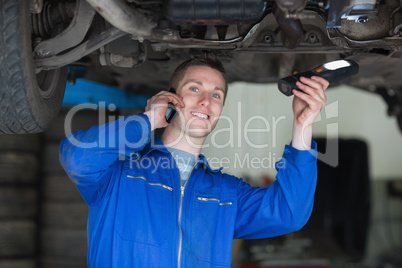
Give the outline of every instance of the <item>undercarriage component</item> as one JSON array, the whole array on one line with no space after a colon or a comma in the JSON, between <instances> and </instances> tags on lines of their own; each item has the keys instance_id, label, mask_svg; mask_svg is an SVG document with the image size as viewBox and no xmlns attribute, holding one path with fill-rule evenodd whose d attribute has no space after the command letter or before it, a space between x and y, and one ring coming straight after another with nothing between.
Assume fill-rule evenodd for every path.
<instances>
[{"instance_id":1,"label":"undercarriage component","mask_svg":"<svg viewBox=\"0 0 402 268\"><path fill-rule=\"evenodd\" d=\"M297 15L298 14L303 11L307 3L307 0L275 0L277 7L283 11L284 13L285 11L285 18L296 17Z\"/></svg>"},{"instance_id":2,"label":"undercarriage component","mask_svg":"<svg viewBox=\"0 0 402 268\"><path fill-rule=\"evenodd\" d=\"M394 37L398 37L402 36L402 24L400 24L398 25L390 31L390 35Z\"/></svg>"},{"instance_id":3,"label":"undercarriage component","mask_svg":"<svg viewBox=\"0 0 402 268\"><path fill-rule=\"evenodd\" d=\"M266 8L266 1L262 0L219 1L215 0L198 1L188 0L169 0L165 5L164 11L167 18L170 20L180 24L187 23L191 24L214 25L226 25L235 23L254 22L261 18Z\"/></svg>"},{"instance_id":4,"label":"undercarriage component","mask_svg":"<svg viewBox=\"0 0 402 268\"><path fill-rule=\"evenodd\" d=\"M398 7L394 9L390 15L390 27L394 27L394 28L390 30L390 36L402 36L401 30L402 28L402 22L400 21L398 22L395 17L396 14L401 10L402 6L402 1L401 1Z\"/></svg>"},{"instance_id":5,"label":"undercarriage component","mask_svg":"<svg viewBox=\"0 0 402 268\"><path fill-rule=\"evenodd\" d=\"M45 58L36 58L35 61L37 66L37 70L49 70L61 67L72 63L93 52L107 44L125 35L125 33L115 28L111 28L106 30L97 36L81 44L73 50L62 55L58 56L53 56Z\"/></svg>"},{"instance_id":6,"label":"undercarriage component","mask_svg":"<svg viewBox=\"0 0 402 268\"><path fill-rule=\"evenodd\" d=\"M61 52L67 49L75 46L82 42L92 22L95 12L93 8L84 0L77 0L76 10L76 14L71 22L67 28L60 34L53 38L44 41L39 43L35 48L34 52L40 56L47 56L56 55Z\"/></svg>"},{"instance_id":7,"label":"undercarriage component","mask_svg":"<svg viewBox=\"0 0 402 268\"><path fill-rule=\"evenodd\" d=\"M4 115L0 121L0 132L18 133L43 131L60 105L69 67L69 84L78 77L146 94L156 93L158 88L166 87L174 67L184 60L211 51L223 62L227 71L229 83L237 81L260 83L271 83L295 70L303 71L328 61L347 58L356 61L361 67L358 75L343 83L367 90L372 88L395 89L395 94L386 98L391 99L389 113L396 115L402 128L401 104L402 66L402 0L175 0L0 0L0 41L0 62L5 66L0 73L5 78L0 80L2 96L17 96L15 100L3 98L2 110L10 113ZM10 114L20 104L24 103L24 113ZM13 72L17 68L20 79Z\"/></svg>"},{"instance_id":8,"label":"undercarriage component","mask_svg":"<svg viewBox=\"0 0 402 268\"><path fill-rule=\"evenodd\" d=\"M126 35L105 46L100 49L101 54L99 55L99 59L100 65L105 66L114 66L124 68L129 68L136 67L144 63L147 58L147 54L148 42L141 43L137 40L133 40L129 35Z\"/></svg>"},{"instance_id":9,"label":"undercarriage component","mask_svg":"<svg viewBox=\"0 0 402 268\"><path fill-rule=\"evenodd\" d=\"M33 32L36 37L47 38L53 35L55 28L61 23L66 23L74 17L75 3L73 2L61 2L54 6L47 1L40 10L40 12L36 12L31 16L32 20L32 24Z\"/></svg>"},{"instance_id":10,"label":"undercarriage component","mask_svg":"<svg viewBox=\"0 0 402 268\"><path fill-rule=\"evenodd\" d=\"M303 35L303 28L301 23L299 19L291 18L286 18L286 12L281 9L277 7L274 11L275 17L281 29L282 33L282 34L281 38L284 46L289 49L293 49L299 46L301 40Z\"/></svg>"},{"instance_id":11,"label":"undercarriage component","mask_svg":"<svg viewBox=\"0 0 402 268\"><path fill-rule=\"evenodd\" d=\"M329 6L327 24L327 28L337 28L341 27L341 19L345 19L352 20L359 23L365 23L369 20L372 15L376 14L377 10L376 9L376 0L345 0L341 1L331 1Z\"/></svg>"},{"instance_id":12,"label":"undercarriage component","mask_svg":"<svg viewBox=\"0 0 402 268\"><path fill-rule=\"evenodd\" d=\"M139 55L135 57L129 56L125 56L120 54L108 53L102 53L99 57L100 63L102 66L113 65L117 67L127 68L131 68L137 66L138 66L145 62L147 56L146 51L142 51Z\"/></svg>"},{"instance_id":13,"label":"undercarriage component","mask_svg":"<svg viewBox=\"0 0 402 268\"><path fill-rule=\"evenodd\" d=\"M377 0L355 0L354 4L350 12L346 14L344 14L341 18L349 20L353 20L358 23L366 23L374 14L375 16L378 11L377 6Z\"/></svg>"},{"instance_id":14,"label":"undercarriage component","mask_svg":"<svg viewBox=\"0 0 402 268\"><path fill-rule=\"evenodd\" d=\"M142 40L144 36L145 37L151 36L152 30L157 24L138 10L129 8L124 2L119 0L115 1L103 0L87 0L90 5L102 16L111 24L122 31L130 34Z\"/></svg>"},{"instance_id":15,"label":"undercarriage component","mask_svg":"<svg viewBox=\"0 0 402 268\"><path fill-rule=\"evenodd\" d=\"M31 0L30 5L30 12L36 14L41 12L43 7L43 0Z\"/></svg>"},{"instance_id":16,"label":"undercarriage component","mask_svg":"<svg viewBox=\"0 0 402 268\"><path fill-rule=\"evenodd\" d=\"M276 6L274 10L274 14L277 21L282 31L282 41L284 46L289 49L294 49L299 45L303 35L303 27L300 21L297 16L300 12L304 10L307 0L291 0L293 1L276 0Z\"/></svg>"}]
</instances>

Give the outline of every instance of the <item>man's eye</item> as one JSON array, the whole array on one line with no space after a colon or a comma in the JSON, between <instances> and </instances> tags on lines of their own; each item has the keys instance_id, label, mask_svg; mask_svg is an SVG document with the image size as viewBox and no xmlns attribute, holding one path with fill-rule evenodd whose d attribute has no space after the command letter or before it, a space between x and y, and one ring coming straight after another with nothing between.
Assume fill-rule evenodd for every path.
<instances>
[{"instance_id":1,"label":"man's eye","mask_svg":"<svg viewBox=\"0 0 402 268\"><path fill-rule=\"evenodd\" d=\"M198 90L199 89L195 87L191 87L190 90L194 92L197 92Z\"/></svg>"},{"instance_id":2,"label":"man's eye","mask_svg":"<svg viewBox=\"0 0 402 268\"><path fill-rule=\"evenodd\" d=\"M216 93L215 93L211 95L213 96L211 97L216 98L220 98L220 95Z\"/></svg>"}]
</instances>

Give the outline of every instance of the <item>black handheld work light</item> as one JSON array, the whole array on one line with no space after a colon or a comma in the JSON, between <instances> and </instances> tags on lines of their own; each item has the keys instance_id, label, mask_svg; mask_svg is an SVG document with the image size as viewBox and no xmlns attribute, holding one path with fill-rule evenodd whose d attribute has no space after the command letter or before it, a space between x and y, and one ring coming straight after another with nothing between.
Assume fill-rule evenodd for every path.
<instances>
[{"instance_id":1,"label":"black handheld work light","mask_svg":"<svg viewBox=\"0 0 402 268\"><path fill-rule=\"evenodd\" d=\"M351 60L337 60L326 63L311 70L293 75L283 78L278 81L278 88L281 92L287 96L293 96L292 89L301 90L296 87L295 83L299 80L301 76L309 78L313 76L319 76L325 79L329 82L335 82L357 74L359 70L359 65L355 62Z\"/></svg>"}]
</instances>

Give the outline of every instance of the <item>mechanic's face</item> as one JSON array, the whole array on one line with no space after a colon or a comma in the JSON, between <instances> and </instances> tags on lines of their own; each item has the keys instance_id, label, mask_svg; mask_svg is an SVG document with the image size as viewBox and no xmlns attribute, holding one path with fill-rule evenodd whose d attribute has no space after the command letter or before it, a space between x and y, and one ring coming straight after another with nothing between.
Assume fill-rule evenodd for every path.
<instances>
[{"instance_id":1,"label":"mechanic's face","mask_svg":"<svg viewBox=\"0 0 402 268\"><path fill-rule=\"evenodd\" d=\"M191 136L196 137L205 137L213 130L217 123L223 107L225 93L225 82L223 77L219 71L206 66L193 66L188 68L176 91L183 99L185 106L182 110L183 114L184 120L177 120L176 123L181 124L185 123L185 132Z\"/></svg>"}]
</instances>

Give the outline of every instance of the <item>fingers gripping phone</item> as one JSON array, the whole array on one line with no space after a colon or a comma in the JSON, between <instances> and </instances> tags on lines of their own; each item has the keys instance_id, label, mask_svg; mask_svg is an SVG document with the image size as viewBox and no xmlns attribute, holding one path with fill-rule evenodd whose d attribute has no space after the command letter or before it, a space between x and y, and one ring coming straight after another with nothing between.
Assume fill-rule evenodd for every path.
<instances>
[{"instance_id":1,"label":"fingers gripping phone","mask_svg":"<svg viewBox=\"0 0 402 268\"><path fill-rule=\"evenodd\" d=\"M177 112L175 105L169 101L167 111L165 115L166 122L170 124L174 118L176 116ZM170 88L169 91L170 92L176 94L176 92L174 88Z\"/></svg>"},{"instance_id":2,"label":"fingers gripping phone","mask_svg":"<svg viewBox=\"0 0 402 268\"><path fill-rule=\"evenodd\" d=\"M287 96L293 96L292 89L295 89L301 91L300 89L296 87L296 83L300 78L301 76L309 78L313 76L317 76L321 77L325 79L329 82L334 82L349 77L358 73L359 69L359 65L355 62L351 60L338 60L334 61L328 62L309 71L304 72L293 75L283 78L278 81L278 88L281 92Z\"/></svg>"}]
</instances>

